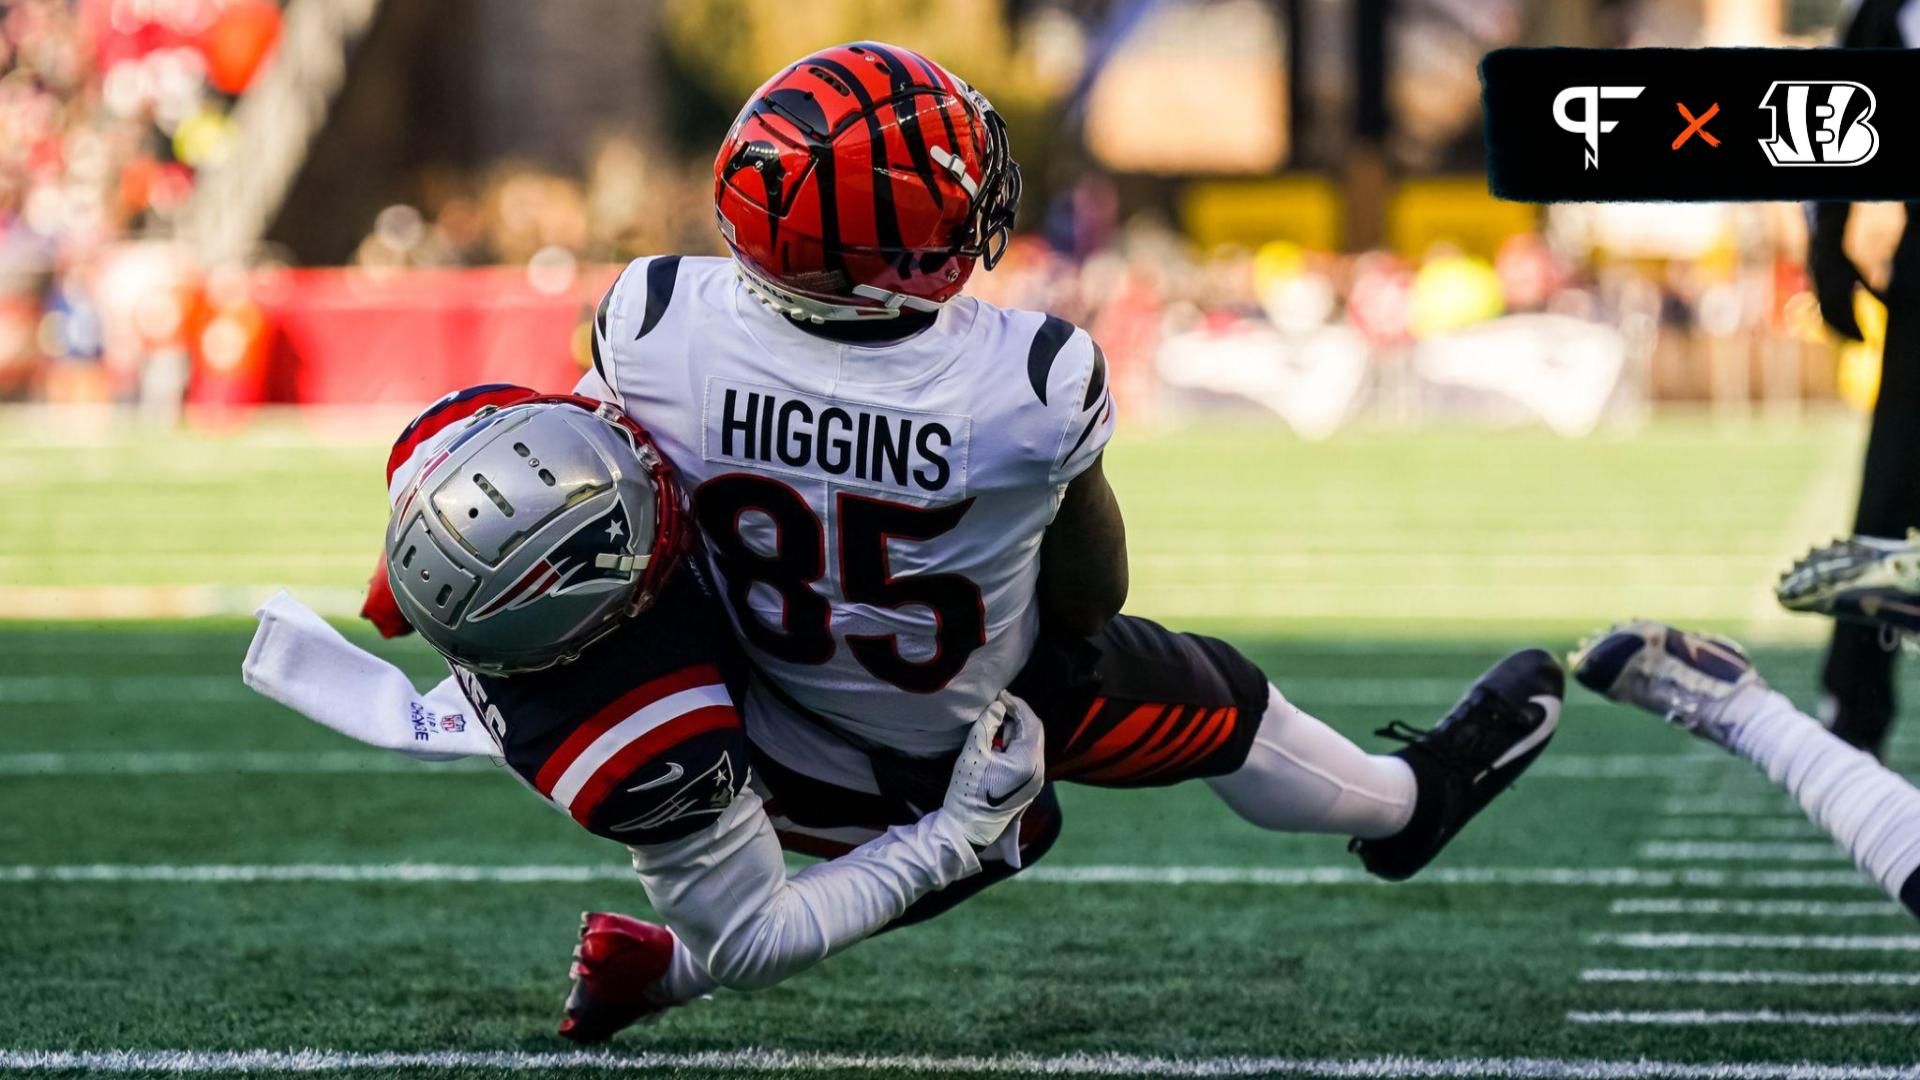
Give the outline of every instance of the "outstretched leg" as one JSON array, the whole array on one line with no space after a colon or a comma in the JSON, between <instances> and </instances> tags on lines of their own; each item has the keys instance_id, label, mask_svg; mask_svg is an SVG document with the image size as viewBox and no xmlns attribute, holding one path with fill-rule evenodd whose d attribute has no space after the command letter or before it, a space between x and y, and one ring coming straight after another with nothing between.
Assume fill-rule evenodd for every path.
<instances>
[{"instance_id":1,"label":"outstretched leg","mask_svg":"<svg viewBox=\"0 0 1920 1080\"><path fill-rule=\"evenodd\" d=\"M1201 778L1241 817L1266 829L1351 835L1351 847L1371 872L1395 881L1410 876L1431 861L1454 835L1537 756L1554 730L1563 681L1557 662L1539 649L1518 653L1491 669L1431 732L1397 727L1386 732L1409 744L1390 755L1371 754L1290 703L1241 653L1218 639L1171 631L1148 620L1121 615L1093 638L1045 642L1010 689L1026 699L1046 724L1049 778L1108 787L1160 786Z\"/></svg>"},{"instance_id":2,"label":"outstretched leg","mask_svg":"<svg viewBox=\"0 0 1920 1080\"><path fill-rule=\"evenodd\" d=\"M1370 754L1321 721L1288 702L1276 688L1269 687L1269 700L1243 765L1231 773L1206 780L1217 795L1245 821L1273 831L1328 833L1371 839L1389 837L1405 828L1413 815L1418 793L1414 770L1400 757Z\"/></svg>"},{"instance_id":3,"label":"outstretched leg","mask_svg":"<svg viewBox=\"0 0 1920 1080\"><path fill-rule=\"evenodd\" d=\"M1815 823L1830 834L1863 871L1920 917L1920 792L1866 751L1856 748L1796 709L1784 695L1761 686L1728 709L1744 716L1730 728L1727 747L1760 767L1770 779L1790 793Z\"/></svg>"},{"instance_id":4,"label":"outstretched leg","mask_svg":"<svg viewBox=\"0 0 1920 1080\"><path fill-rule=\"evenodd\" d=\"M1583 646L1573 659L1575 678L1605 696L1665 716L1668 720L1756 764L1799 803L1810 819L1830 834L1866 874L1920 917L1920 792L1869 754L1846 743L1767 686L1735 642L1652 623L1638 622L1615 627Z\"/></svg>"}]
</instances>

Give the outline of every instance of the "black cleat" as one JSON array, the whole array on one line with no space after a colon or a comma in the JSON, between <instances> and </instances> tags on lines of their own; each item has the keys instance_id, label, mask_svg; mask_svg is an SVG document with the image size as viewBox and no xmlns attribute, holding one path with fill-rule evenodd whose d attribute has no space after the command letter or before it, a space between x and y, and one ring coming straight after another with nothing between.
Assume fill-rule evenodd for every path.
<instances>
[{"instance_id":1,"label":"black cleat","mask_svg":"<svg viewBox=\"0 0 1920 1080\"><path fill-rule=\"evenodd\" d=\"M1457 705L1433 728L1423 732L1396 721L1377 733L1408 743L1395 754L1410 764L1418 786L1417 803L1408 825L1393 836L1377 839L1355 838L1349 846L1371 873L1388 880L1406 880L1427 865L1471 819L1511 783L1544 750L1556 727L1564 689L1564 673L1554 657L1542 649L1527 649L1504 658L1476 681Z\"/></svg>"}]
</instances>

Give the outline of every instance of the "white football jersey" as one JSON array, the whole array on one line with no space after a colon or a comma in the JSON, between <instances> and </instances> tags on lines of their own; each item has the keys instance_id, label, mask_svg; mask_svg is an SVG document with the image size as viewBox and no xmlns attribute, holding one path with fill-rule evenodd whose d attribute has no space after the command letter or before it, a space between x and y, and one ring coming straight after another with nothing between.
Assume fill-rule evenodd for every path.
<instances>
[{"instance_id":1,"label":"white football jersey","mask_svg":"<svg viewBox=\"0 0 1920 1080\"><path fill-rule=\"evenodd\" d=\"M773 686L771 708L799 706L849 735L911 753L947 751L1027 660L1037 629L1035 598L1041 540L1067 484L1102 453L1114 426L1104 358L1087 334L1058 318L960 298L945 304L931 327L904 341L874 346L841 344L807 333L748 294L727 259L663 256L635 261L620 276L596 315L595 364L579 392L616 401L653 433L689 491L736 629L751 658Z\"/></svg>"}]
</instances>

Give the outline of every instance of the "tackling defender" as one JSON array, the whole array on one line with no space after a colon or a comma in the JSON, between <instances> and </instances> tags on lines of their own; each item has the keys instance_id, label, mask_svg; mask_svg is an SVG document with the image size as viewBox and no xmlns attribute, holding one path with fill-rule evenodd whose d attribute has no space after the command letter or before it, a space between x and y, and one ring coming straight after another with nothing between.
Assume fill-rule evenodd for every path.
<instances>
[{"instance_id":1,"label":"tackling defender","mask_svg":"<svg viewBox=\"0 0 1920 1080\"><path fill-rule=\"evenodd\" d=\"M1812 821L1828 832L1866 874L1914 914L1920 917L1920 792L1866 751L1853 747L1766 685L1736 642L1641 620L1611 628L1582 645L1570 660L1576 680L1607 697L1662 715L1675 724L1750 761L1795 798ZM1905 542L1857 535L1813 550L1782 575L1775 594L1791 610L1819 613L1911 640L1920 630L1920 533L1910 532Z\"/></svg>"},{"instance_id":2,"label":"tackling defender","mask_svg":"<svg viewBox=\"0 0 1920 1080\"><path fill-rule=\"evenodd\" d=\"M740 659L697 564L689 561L677 486L643 429L600 403L493 385L448 396L409 426L388 460L392 512L385 562L366 612L389 636L412 627L448 659L455 675L422 696L400 670L353 645L285 593L268 602L242 671L249 686L352 738L423 759L499 756L526 785L593 834L626 844L646 894L672 930L606 912L585 914L561 1034L580 1042L599 1042L633 1022L723 985L740 990L770 986L881 928L927 917L958 901L990 845L1017 863L1021 852L1014 821L1042 794L1041 726L1019 702L1002 694L975 721L933 807L832 861L788 877L765 806L810 797L759 770L732 703Z\"/></svg>"},{"instance_id":3,"label":"tackling defender","mask_svg":"<svg viewBox=\"0 0 1920 1080\"><path fill-rule=\"evenodd\" d=\"M925 804L972 718L1005 687L1027 699L1047 726L1051 777L1138 787L1203 779L1243 818L1268 829L1345 834L1368 869L1392 880L1413 875L1543 750L1556 724L1563 674L1548 653L1531 649L1503 660L1430 732L1394 729L1409 744L1393 755L1372 755L1288 703L1257 667L1226 643L1118 614L1128 589L1124 522L1100 464L1116 415L1104 355L1087 334L1055 316L996 307L961 294L977 263L992 268L1006 244L1022 186L1003 123L984 96L925 56L896 46L861 41L808 55L775 75L744 105L715 158L715 214L731 258L651 257L631 263L600 303L592 336L594 365L576 392L616 403L648 427L686 484L730 618L754 672L743 705L768 767L818 785L836 814L776 823L816 831L823 843L898 823L902 808Z\"/></svg>"}]
</instances>

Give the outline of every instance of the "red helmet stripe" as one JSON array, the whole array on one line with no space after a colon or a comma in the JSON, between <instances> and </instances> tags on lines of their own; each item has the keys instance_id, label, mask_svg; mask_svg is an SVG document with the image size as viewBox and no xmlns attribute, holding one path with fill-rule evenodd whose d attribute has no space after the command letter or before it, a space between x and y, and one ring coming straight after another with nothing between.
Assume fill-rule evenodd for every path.
<instances>
[{"instance_id":1,"label":"red helmet stripe","mask_svg":"<svg viewBox=\"0 0 1920 1080\"><path fill-rule=\"evenodd\" d=\"M890 257L902 251L905 246L901 238L892 188L892 176L878 112L871 94L855 74L837 60L824 55L815 58L814 63L845 81L859 104L867 127L872 167L875 177L872 187L876 246Z\"/></svg>"},{"instance_id":2,"label":"red helmet stripe","mask_svg":"<svg viewBox=\"0 0 1920 1080\"><path fill-rule=\"evenodd\" d=\"M941 77L944 73L931 64L927 59L915 52L908 53L926 74L929 81L946 90L953 96L939 105L938 111L947 136L949 151L956 154L960 152L960 143L949 110L954 107L954 102L959 96L947 81Z\"/></svg>"},{"instance_id":3,"label":"red helmet stripe","mask_svg":"<svg viewBox=\"0 0 1920 1080\"><path fill-rule=\"evenodd\" d=\"M916 86L906 65L883 46L870 42L862 42L861 46L880 58L886 66L890 81L890 103L898 130L914 168L937 206L944 205L944 198L934 177L933 165L919 124L925 110L917 104Z\"/></svg>"},{"instance_id":4,"label":"red helmet stripe","mask_svg":"<svg viewBox=\"0 0 1920 1080\"><path fill-rule=\"evenodd\" d=\"M929 80L955 97L963 96L962 91L950 74L940 65L934 63L918 52L912 52L913 56L927 74Z\"/></svg>"}]
</instances>

